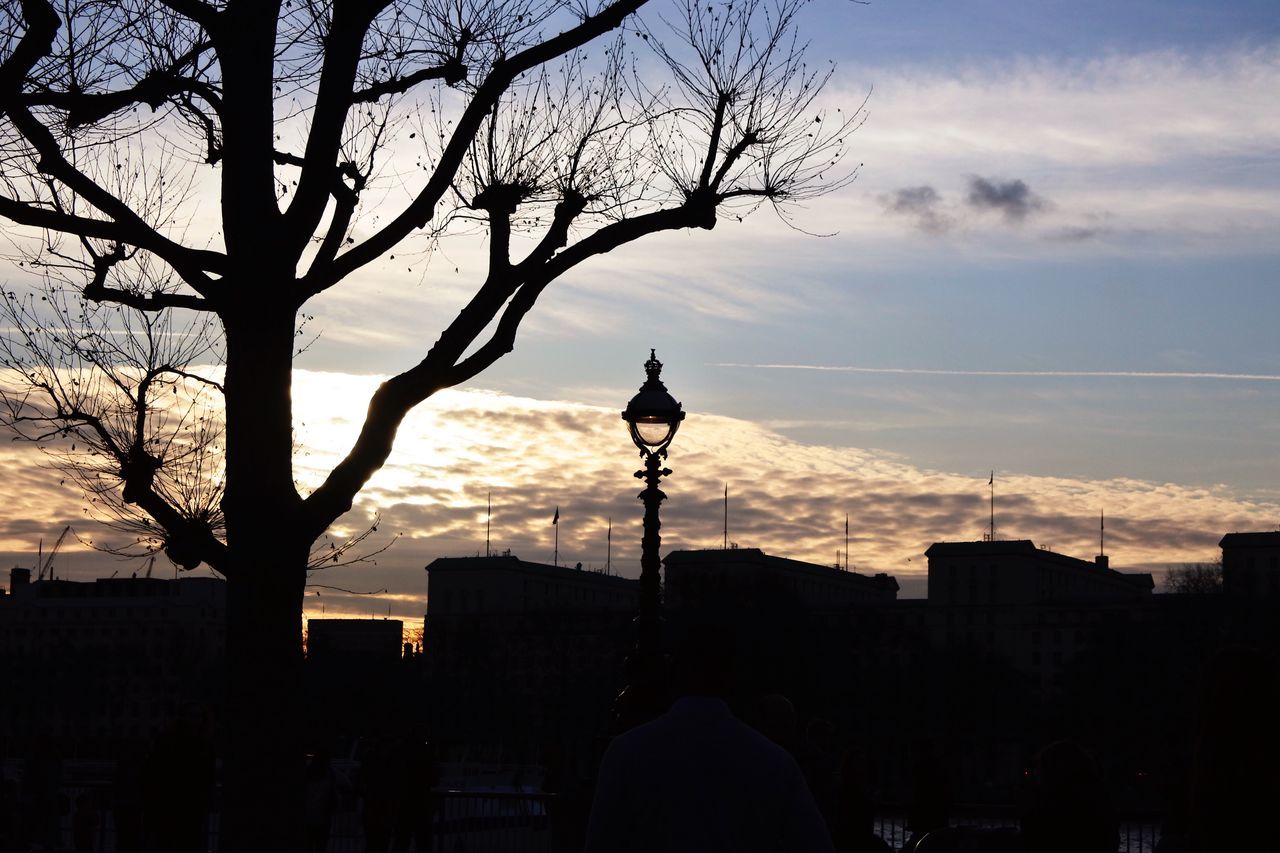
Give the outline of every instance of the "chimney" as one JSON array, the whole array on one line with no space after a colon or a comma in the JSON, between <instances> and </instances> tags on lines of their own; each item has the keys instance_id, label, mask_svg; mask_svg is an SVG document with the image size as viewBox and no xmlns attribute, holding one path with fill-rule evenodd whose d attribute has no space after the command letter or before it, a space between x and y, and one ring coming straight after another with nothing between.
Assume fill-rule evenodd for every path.
<instances>
[{"instance_id":1,"label":"chimney","mask_svg":"<svg viewBox=\"0 0 1280 853\"><path fill-rule=\"evenodd\" d=\"M20 588L25 587L30 583L31 569L15 567L11 569L10 575L9 592L11 596Z\"/></svg>"},{"instance_id":2,"label":"chimney","mask_svg":"<svg viewBox=\"0 0 1280 853\"><path fill-rule=\"evenodd\" d=\"M1096 565L1104 569L1109 569L1109 555L1097 555L1095 559Z\"/></svg>"}]
</instances>

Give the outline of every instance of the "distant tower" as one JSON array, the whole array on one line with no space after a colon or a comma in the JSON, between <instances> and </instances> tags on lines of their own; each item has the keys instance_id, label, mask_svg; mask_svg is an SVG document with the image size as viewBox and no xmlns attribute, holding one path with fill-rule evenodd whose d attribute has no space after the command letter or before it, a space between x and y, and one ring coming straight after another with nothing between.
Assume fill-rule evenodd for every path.
<instances>
[{"instance_id":1,"label":"distant tower","mask_svg":"<svg viewBox=\"0 0 1280 853\"><path fill-rule=\"evenodd\" d=\"M1109 568L1109 558L1106 554L1105 547L1105 514L1104 510L1100 510L1100 540L1099 553L1096 558L1096 564L1104 568Z\"/></svg>"}]
</instances>

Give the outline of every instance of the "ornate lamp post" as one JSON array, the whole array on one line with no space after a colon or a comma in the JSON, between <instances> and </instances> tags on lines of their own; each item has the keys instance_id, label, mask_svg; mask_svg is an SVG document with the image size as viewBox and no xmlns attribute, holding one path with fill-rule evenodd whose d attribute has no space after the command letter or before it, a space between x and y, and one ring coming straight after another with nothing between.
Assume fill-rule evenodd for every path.
<instances>
[{"instance_id":1,"label":"ornate lamp post","mask_svg":"<svg viewBox=\"0 0 1280 853\"><path fill-rule=\"evenodd\" d=\"M661 564L659 507L666 496L659 488L660 479L672 472L661 465L667 456L667 449L685 415L679 402L672 397L660 379L661 365L653 349L645 366L646 381L621 414L644 461L644 469L635 473L647 486L638 496L644 503L639 612L636 621L637 628L636 647L627 660L628 685L617 698L615 709L618 726L623 730L663 712L668 691L667 660L663 647L659 572Z\"/></svg>"}]
</instances>

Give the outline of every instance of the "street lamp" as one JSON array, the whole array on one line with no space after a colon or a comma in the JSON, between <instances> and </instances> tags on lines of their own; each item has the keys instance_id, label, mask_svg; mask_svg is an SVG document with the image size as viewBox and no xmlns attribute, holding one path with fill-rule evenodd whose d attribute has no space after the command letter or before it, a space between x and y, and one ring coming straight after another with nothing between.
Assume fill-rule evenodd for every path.
<instances>
[{"instance_id":1,"label":"street lamp","mask_svg":"<svg viewBox=\"0 0 1280 853\"><path fill-rule=\"evenodd\" d=\"M659 572L661 564L659 507L666 496L659 488L660 479L672 472L662 466L669 446L685 415L679 402L672 397L660 379L661 365L653 349L645 365L646 381L621 414L644 461L644 469L635 473L647 486L638 496L644 503L639 612L636 619L637 631L635 648L627 660L628 685L616 699L615 712L618 727L624 730L664 712L668 689L668 660L663 650Z\"/></svg>"}]
</instances>

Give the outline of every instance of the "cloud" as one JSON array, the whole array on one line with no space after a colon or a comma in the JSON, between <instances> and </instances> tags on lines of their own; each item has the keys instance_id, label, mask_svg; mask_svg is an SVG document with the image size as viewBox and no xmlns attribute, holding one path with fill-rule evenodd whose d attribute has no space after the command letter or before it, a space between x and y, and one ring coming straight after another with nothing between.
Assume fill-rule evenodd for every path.
<instances>
[{"instance_id":1,"label":"cloud","mask_svg":"<svg viewBox=\"0 0 1280 853\"><path fill-rule=\"evenodd\" d=\"M1048 204L1045 200L1032 192L1027 184L1020 179L1010 180L990 179L975 175L968 179L968 193L966 199L969 206L981 211L997 211L1002 213L1006 221L1012 223L1021 223L1030 214L1044 209Z\"/></svg>"},{"instance_id":2,"label":"cloud","mask_svg":"<svg viewBox=\"0 0 1280 853\"><path fill-rule=\"evenodd\" d=\"M891 195L882 196L882 202L889 211L915 217L917 226L921 231L931 234L941 234L950 229L954 222L952 218L939 210L941 197L934 187L927 185L901 188Z\"/></svg>"},{"instance_id":3,"label":"cloud","mask_svg":"<svg viewBox=\"0 0 1280 853\"><path fill-rule=\"evenodd\" d=\"M1112 229L1104 227L1092 226L1066 226L1050 232L1045 237L1050 240L1069 243L1074 242L1082 242L1099 238L1111 233Z\"/></svg>"},{"instance_id":4,"label":"cloud","mask_svg":"<svg viewBox=\"0 0 1280 853\"><path fill-rule=\"evenodd\" d=\"M1113 52L1066 62L1055 56L1026 56L1012 60L975 60L965 67L941 69L922 65L845 69L846 78L859 82L840 96L850 101L869 83L875 84L872 118L855 137L859 159L869 163L954 173L960 165L998 156L1003 167L1016 170L1052 166L1089 169L1120 166L1142 168L1171 163L1274 155L1280 142L1280 117L1274 109L1274 93L1280 84L1280 42L1195 53L1173 50L1130 53ZM1203 171L1182 176L1188 180L1211 177Z\"/></svg>"},{"instance_id":5,"label":"cloud","mask_svg":"<svg viewBox=\"0 0 1280 853\"><path fill-rule=\"evenodd\" d=\"M843 233L860 235L877 246L901 233L899 217L885 217L885 199L893 201L899 187L933 186L947 202L954 175L980 175L991 184L993 171L1021 179L1054 204L1024 217L1027 230L1044 239L1019 241L1013 251L1038 255L1082 252L1142 254L1233 253L1268 245L1280 224L1280 172L1268 167L1280 154L1280 112L1274 109L1274 92L1280 89L1280 41L1199 52L1155 51L1133 54L1116 52L1064 62L1057 56L972 60L967 66L897 65L842 69L850 87L829 97L849 102L874 83L872 116L853 138L858 159L866 164L839 214ZM1004 257L1011 249L1006 231L965 230L967 251L989 249ZM1092 231L1091 216L1107 216L1108 231ZM958 197L958 208L978 214ZM1006 220L991 216L993 226Z\"/></svg>"},{"instance_id":6,"label":"cloud","mask_svg":"<svg viewBox=\"0 0 1280 853\"><path fill-rule=\"evenodd\" d=\"M842 365L792 364L772 363L754 364L725 362L710 365L714 367L730 368L810 371L871 374L973 377L1051 377L1074 378L1109 378L1223 380L1241 382L1280 382L1280 375L1265 374L1192 371L1082 371L1060 370L967 370L924 368L870 367Z\"/></svg>"},{"instance_id":7,"label":"cloud","mask_svg":"<svg viewBox=\"0 0 1280 853\"><path fill-rule=\"evenodd\" d=\"M436 557L484 553L486 521L490 521L492 551L510 550L524 559L551 562L553 552L552 512L560 507L560 560L637 576L641 519L634 472L640 465L616 408L525 398L488 392L451 390L439 393L407 418L389 463L373 477L352 512L331 533L341 539L382 518L371 545L395 542L375 563L316 572L314 583L354 590L389 589L383 597L360 597L317 587L306 599L310 615L387 613L412 621L421 618L427 593L423 567ZM671 450L663 515L663 550L719 547L723 534L723 488L729 485L729 538L743 546L829 565L843 546L843 518L849 514L851 561L860 572L885 571L898 575L905 589L917 589L927 563L920 555L934 541L979 539L988 524L987 471L951 472L924 469L894 454L862 448L805 444L743 419L691 412ZM1269 529L1280 506L1237 498L1225 490L1117 478L1097 481L996 471L996 526L1001 537L1028 538L1074 556L1091 556L1096 545L1098 509L1105 505L1112 564L1122 570L1205 559L1225 530ZM294 384L300 448L296 468L304 489L312 487L346 449L360 426L345 413L362 410L378 378L299 371ZM21 512L12 505L0 519L0 545L16 564L32 564L37 536L50 540L65 522L82 518L81 500L44 469L31 446L0 443L0 467L23 492ZM66 549L73 568L58 574L80 580L131 570L77 545ZM81 535L109 541L114 535L76 520ZM486 519L486 500L492 493L493 515Z\"/></svg>"}]
</instances>

